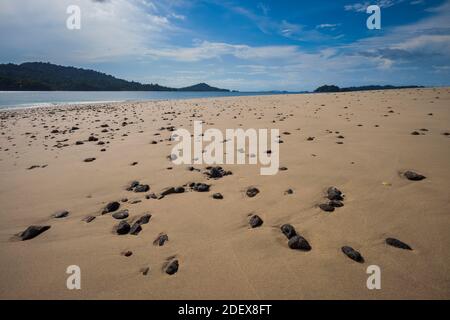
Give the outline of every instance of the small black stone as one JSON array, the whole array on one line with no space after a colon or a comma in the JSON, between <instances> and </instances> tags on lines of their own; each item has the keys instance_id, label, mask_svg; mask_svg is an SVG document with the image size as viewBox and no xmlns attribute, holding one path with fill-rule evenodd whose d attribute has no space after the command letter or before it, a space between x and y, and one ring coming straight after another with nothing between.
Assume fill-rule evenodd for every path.
<instances>
[{"instance_id":1,"label":"small black stone","mask_svg":"<svg viewBox=\"0 0 450 320\"><path fill-rule=\"evenodd\" d=\"M29 226L27 229L20 234L20 237L22 241L29 240L35 238L35 237L49 229L50 229L51 226Z\"/></svg>"},{"instance_id":2,"label":"small black stone","mask_svg":"<svg viewBox=\"0 0 450 320\"><path fill-rule=\"evenodd\" d=\"M63 211L59 211L53 214L53 217L56 218L63 218L68 216L69 214L70 213L66 210L61 210Z\"/></svg>"},{"instance_id":3,"label":"small black stone","mask_svg":"<svg viewBox=\"0 0 450 320\"><path fill-rule=\"evenodd\" d=\"M113 218L120 220L128 218L129 214L128 215L128 210L122 210L120 211L114 212L112 215Z\"/></svg>"},{"instance_id":4,"label":"small black stone","mask_svg":"<svg viewBox=\"0 0 450 320\"><path fill-rule=\"evenodd\" d=\"M84 218L83 221L87 223L89 223L93 221L96 217L94 216L88 216Z\"/></svg>"},{"instance_id":5,"label":"small black stone","mask_svg":"<svg viewBox=\"0 0 450 320\"><path fill-rule=\"evenodd\" d=\"M140 224L147 224L150 220L152 216L151 214L145 214L139 218L136 222Z\"/></svg>"},{"instance_id":6,"label":"small black stone","mask_svg":"<svg viewBox=\"0 0 450 320\"><path fill-rule=\"evenodd\" d=\"M251 198L256 196L260 191L255 187L251 187L247 189L246 194L248 197L252 197Z\"/></svg>"},{"instance_id":7,"label":"small black stone","mask_svg":"<svg viewBox=\"0 0 450 320\"><path fill-rule=\"evenodd\" d=\"M142 230L141 223L137 221L131 226L131 227L129 231L130 234L134 235L138 235Z\"/></svg>"},{"instance_id":8,"label":"small black stone","mask_svg":"<svg viewBox=\"0 0 450 320\"><path fill-rule=\"evenodd\" d=\"M359 263L363 263L364 261L364 259L359 252L355 250L351 247L347 246L343 246L341 249L343 253L351 259Z\"/></svg>"},{"instance_id":9,"label":"small black stone","mask_svg":"<svg viewBox=\"0 0 450 320\"><path fill-rule=\"evenodd\" d=\"M168 236L166 235L168 234L160 234L154 241L153 243L154 245L163 246L165 242L169 240Z\"/></svg>"},{"instance_id":10,"label":"small black stone","mask_svg":"<svg viewBox=\"0 0 450 320\"><path fill-rule=\"evenodd\" d=\"M250 219L249 223L252 228L256 228L262 225L263 224L263 220L257 215L253 215Z\"/></svg>"},{"instance_id":11,"label":"small black stone","mask_svg":"<svg viewBox=\"0 0 450 320\"><path fill-rule=\"evenodd\" d=\"M202 183L195 183L193 187L191 188L195 191L200 192L208 192L210 187L209 185Z\"/></svg>"},{"instance_id":12,"label":"small black stone","mask_svg":"<svg viewBox=\"0 0 450 320\"><path fill-rule=\"evenodd\" d=\"M88 158L84 159L84 162L92 162L96 160L96 158L92 157L90 158Z\"/></svg>"},{"instance_id":13,"label":"small black stone","mask_svg":"<svg viewBox=\"0 0 450 320\"><path fill-rule=\"evenodd\" d=\"M213 199L219 199L217 200L223 199L223 195L220 193L216 193L212 195Z\"/></svg>"},{"instance_id":14,"label":"small black stone","mask_svg":"<svg viewBox=\"0 0 450 320\"><path fill-rule=\"evenodd\" d=\"M290 239L297 235L297 233L295 229L292 225L288 224L285 224L281 226L281 230L284 235L289 239Z\"/></svg>"},{"instance_id":15,"label":"small black stone","mask_svg":"<svg viewBox=\"0 0 450 320\"><path fill-rule=\"evenodd\" d=\"M117 234L121 235L128 234L130 230L130 226L129 223L124 220L118 224L118 225L116 230Z\"/></svg>"},{"instance_id":16,"label":"small black stone","mask_svg":"<svg viewBox=\"0 0 450 320\"><path fill-rule=\"evenodd\" d=\"M333 212L335 209L336 208L328 203L322 203L324 204L320 204L319 207L322 210L326 212Z\"/></svg>"},{"instance_id":17,"label":"small black stone","mask_svg":"<svg viewBox=\"0 0 450 320\"><path fill-rule=\"evenodd\" d=\"M333 207L337 208L342 207L344 206L343 202L338 200L330 200L328 204Z\"/></svg>"},{"instance_id":18,"label":"small black stone","mask_svg":"<svg viewBox=\"0 0 450 320\"><path fill-rule=\"evenodd\" d=\"M139 193L146 192L150 190L150 189L149 185L144 185L140 184L138 185L134 188L134 192Z\"/></svg>"},{"instance_id":19,"label":"small black stone","mask_svg":"<svg viewBox=\"0 0 450 320\"><path fill-rule=\"evenodd\" d=\"M171 275L175 274L178 270L179 266L179 264L178 260L175 260L171 262L167 265L165 272L170 275Z\"/></svg>"},{"instance_id":20,"label":"small black stone","mask_svg":"<svg viewBox=\"0 0 450 320\"><path fill-rule=\"evenodd\" d=\"M426 178L426 177L422 175L412 171L406 171L404 174L404 175L408 180L415 181L420 181Z\"/></svg>"},{"instance_id":21,"label":"small black stone","mask_svg":"<svg viewBox=\"0 0 450 320\"><path fill-rule=\"evenodd\" d=\"M327 191L327 198L330 200L343 200L343 196L341 191L335 187L329 187Z\"/></svg>"},{"instance_id":22,"label":"small black stone","mask_svg":"<svg viewBox=\"0 0 450 320\"><path fill-rule=\"evenodd\" d=\"M385 240L387 244L394 247L403 249L408 250L412 250L412 248L407 244L397 239L393 238L388 238Z\"/></svg>"},{"instance_id":23,"label":"small black stone","mask_svg":"<svg viewBox=\"0 0 450 320\"><path fill-rule=\"evenodd\" d=\"M115 201L107 204L102 213L103 214L113 212L119 209L120 205L120 203Z\"/></svg>"},{"instance_id":24,"label":"small black stone","mask_svg":"<svg viewBox=\"0 0 450 320\"><path fill-rule=\"evenodd\" d=\"M288 244L289 248L298 250L309 251L311 250L311 246L310 245L306 239L299 235L296 235L289 239Z\"/></svg>"}]
</instances>

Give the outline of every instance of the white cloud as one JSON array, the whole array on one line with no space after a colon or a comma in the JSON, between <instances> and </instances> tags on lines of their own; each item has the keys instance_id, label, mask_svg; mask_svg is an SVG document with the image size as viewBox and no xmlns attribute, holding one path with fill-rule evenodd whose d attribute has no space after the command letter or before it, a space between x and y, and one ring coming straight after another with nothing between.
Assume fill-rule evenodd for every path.
<instances>
[{"instance_id":1,"label":"white cloud","mask_svg":"<svg viewBox=\"0 0 450 320\"><path fill-rule=\"evenodd\" d=\"M150 46L165 40L165 31L176 32L177 28L171 23L167 17L156 13L157 9L151 1L128 1L124 0L104 1L78 0L1 0L0 5L0 37L2 44L3 56L9 53L17 59L26 60L32 56L33 60L69 61L74 62L88 61L92 62L110 60L126 56L135 56ZM81 30L67 30L66 25L67 14L66 7L73 4L79 5L81 12Z\"/></svg>"}]
</instances>

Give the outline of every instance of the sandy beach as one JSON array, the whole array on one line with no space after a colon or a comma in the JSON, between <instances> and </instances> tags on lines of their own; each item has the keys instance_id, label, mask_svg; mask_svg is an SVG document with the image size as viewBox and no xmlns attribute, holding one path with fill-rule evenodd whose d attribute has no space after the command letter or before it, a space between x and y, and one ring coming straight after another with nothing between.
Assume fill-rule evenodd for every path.
<instances>
[{"instance_id":1,"label":"sandy beach","mask_svg":"<svg viewBox=\"0 0 450 320\"><path fill-rule=\"evenodd\" d=\"M260 96L87 105L0 111L0 299L450 299L450 88L445 88L416 89L318 94ZM233 174L210 180L205 173L207 166L174 165L168 158L175 143L170 140L172 127L192 130L193 120L202 120L204 128L280 129L280 170L276 175L262 176L257 165L222 165ZM280 227L290 223L311 246L309 251L291 249ZM327 189L333 185L344 193L343 205L328 213L318 206L326 202ZM152 215L136 234L117 234L116 228L123 220L132 225L146 214ZM68 290L66 268L75 264L81 268L81 290ZM381 271L381 290L369 290L366 285L369 265L379 266ZM30 226L51 226L33 239L21 241L20 234ZM340 249L348 245L359 252L364 259L363 264L349 259ZM412 251L387 245L385 239L392 237L408 244ZM209 192L197 192L188 187L192 183L210 184ZM166 188L184 186L185 192L159 197ZM403 174L411 170L427 178L420 181L409 180ZM255 214L262 218L263 224L252 229L248 219ZM120 208L101 214L110 202L119 202ZM176 273L169 275L165 267L178 260ZM245 193L249 187L256 187L260 192L252 198ZM134 180L144 187L145 193L129 187ZM125 219L113 218L116 212L129 214ZM57 219L53 214L67 210ZM224 199L212 198L218 192ZM87 223L87 216L96 217Z\"/></svg>"}]
</instances>

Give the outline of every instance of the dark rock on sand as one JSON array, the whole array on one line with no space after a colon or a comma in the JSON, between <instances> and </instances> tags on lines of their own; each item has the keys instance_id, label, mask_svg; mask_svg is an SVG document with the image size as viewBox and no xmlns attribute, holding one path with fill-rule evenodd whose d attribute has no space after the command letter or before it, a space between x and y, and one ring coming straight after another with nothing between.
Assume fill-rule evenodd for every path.
<instances>
[{"instance_id":1,"label":"dark rock on sand","mask_svg":"<svg viewBox=\"0 0 450 320\"><path fill-rule=\"evenodd\" d=\"M126 257L129 257L133 254L132 251L126 251L124 253L123 251L123 255Z\"/></svg>"},{"instance_id":2,"label":"dark rock on sand","mask_svg":"<svg viewBox=\"0 0 450 320\"><path fill-rule=\"evenodd\" d=\"M341 249L343 253L351 259L359 263L363 263L364 261L364 259L359 252L355 250L351 247L347 246L343 246Z\"/></svg>"},{"instance_id":3,"label":"dark rock on sand","mask_svg":"<svg viewBox=\"0 0 450 320\"><path fill-rule=\"evenodd\" d=\"M296 235L289 239L288 244L289 248L298 250L309 251L311 250L311 246L310 245L306 239L299 235Z\"/></svg>"},{"instance_id":4,"label":"dark rock on sand","mask_svg":"<svg viewBox=\"0 0 450 320\"><path fill-rule=\"evenodd\" d=\"M256 196L260 191L255 187L249 187L246 192L246 195L251 198Z\"/></svg>"},{"instance_id":5,"label":"dark rock on sand","mask_svg":"<svg viewBox=\"0 0 450 320\"><path fill-rule=\"evenodd\" d=\"M152 193L148 194L144 197L147 199L156 199L158 198L156 194L155 193Z\"/></svg>"},{"instance_id":6,"label":"dark rock on sand","mask_svg":"<svg viewBox=\"0 0 450 320\"><path fill-rule=\"evenodd\" d=\"M130 230L130 226L129 223L124 220L118 224L118 225L116 230L117 234L121 235L128 234Z\"/></svg>"},{"instance_id":7,"label":"dark rock on sand","mask_svg":"<svg viewBox=\"0 0 450 320\"><path fill-rule=\"evenodd\" d=\"M139 181L133 181L129 184L131 185L125 190L130 191L131 191L135 188L140 184Z\"/></svg>"},{"instance_id":8,"label":"dark rock on sand","mask_svg":"<svg viewBox=\"0 0 450 320\"><path fill-rule=\"evenodd\" d=\"M219 200L223 199L223 195L220 193L214 193L212 197L214 198L212 199L216 199Z\"/></svg>"},{"instance_id":9,"label":"dark rock on sand","mask_svg":"<svg viewBox=\"0 0 450 320\"><path fill-rule=\"evenodd\" d=\"M322 210L326 212L333 212L335 209L336 208L328 203L322 203L324 204L320 204L319 207Z\"/></svg>"},{"instance_id":10,"label":"dark rock on sand","mask_svg":"<svg viewBox=\"0 0 450 320\"><path fill-rule=\"evenodd\" d=\"M162 197L172 194L178 194L186 192L184 187L169 187L162 191L160 195Z\"/></svg>"},{"instance_id":11,"label":"dark rock on sand","mask_svg":"<svg viewBox=\"0 0 450 320\"><path fill-rule=\"evenodd\" d=\"M94 216L88 216L84 218L83 221L87 223L89 223L93 221L96 217Z\"/></svg>"},{"instance_id":12,"label":"dark rock on sand","mask_svg":"<svg viewBox=\"0 0 450 320\"><path fill-rule=\"evenodd\" d=\"M338 200L330 200L328 204L333 207L337 208L342 207L344 206L343 202Z\"/></svg>"},{"instance_id":13,"label":"dark rock on sand","mask_svg":"<svg viewBox=\"0 0 450 320\"><path fill-rule=\"evenodd\" d=\"M66 210L61 210L63 211L59 211L53 214L53 217L56 218L63 218L68 216L69 214L70 213Z\"/></svg>"},{"instance_id":14,"label":"dark rock on sand","mask_svg":"<svg viewBox=\"0 0 450 320\"><path fill-rule=\"evenodd\" d=\"M193 183L195 184L191 184L192 191L193 190L199 192L208 192L211 186L203 183Z\"/></svg>"},{"instance_id":15,"label":"dark rock on sand","mask_svg":"<svg viewBox=\"0 0 450 320\"><path fill-rule=\"evenodd\" d=\"M385 240L387 244L394 247L403 249L408 250L412 250L412 248L407 244L397 239L393 238L388 238Z\"/></svg>"},{"instance_id":16,"label":"dark rock on sand","mask_svg":"<svg viewBox=\"0 0 450 320\"><path fill-rule=\"evenodd\" d=\"M218 166L219 167L208 167L206 172L205 173L208 177L214 179L218 179L228 175L230 175L233 173L230 171L225 171L222 167Z\"/></svg>"},{"instance_id":17,"label":"dark rock on sand","mask_svg":"<svg viewBox=\"0 0 450 320\"><path fill-rule=\"evenodd\" d=\"M150 189L149 185L144 185L140 184L138 185L134 188L134 192L139 193L146 192L150 190Z\"/></svg>"},{"instance_id":18,"label":"dark rock on sand","mask_svg":"<svg viewBox=\"0 0 450 320\"><path fill-rule=\"evenodd\" d=\"M249 223L252 228L256 228L262 225L263 224L263 220L257 215L253 215L250 219Z\"/></svg>"},{"instance_id":19,"label":"dark rock on sand","mask_svg":"<svg viewBox=\"0 0 450 320\"><path fill-rule=\"evenodd\" d=\"M289 239L290 239L297 235L297 233L295 229L292 225L288 224L285 224L281 226L281 230L284 235Z\"/></svg>"},{"instance_id":20,"label":"dark rock on sand","mask_svg":"<svg viewBox=\"0 0 450 320\"><path fill-rule=\"evenodd\" d=\"M341 191L335 187L329 187L327 191L327 198L330 200L343 200L343 195Z\"/></svg>"},{"instance_id":21,"label":"dark rock on sand","mask_svg":"<svg viewBox=\"0 0 450 320\"><path fill-rule=\"evenodd\" d=\"M168 264L165 270L166 273L170 275L171 275L175 274L178 270L179 266L179 264L178 260L174 260Z\"/></svg>"},{"instance_id":22,"label":"dark rock on sand","mask_svg":"<svg viewBox=\"0 0 450 320\"><path fill-rule=\"evenodd\" d=\"M113 218L121 220L124 219L128 218L129 215L128 210L120 210L122 211L118 211L112 214L112 216Z\"/></svg>"},{"instance_id":23,"label":"dark rock on sand","mask_svg":"<svg viewBox=\"0 0 450 320\"><path fill-rule=\"evenodd\" d=\"M27 229L20 234L20 237L22 241L29 240L35 238L35 237L49 229L50 229L51 226L29 226Z\"/></svg>"},{"instance_id":24,"label":"dark rock on sand","mask_svg":"<svg viewBox=\"0 0 450 320\"><path fill-rule=\"evenodd\" d=\"M412 171L406 171L404 174L404 175L408 180L415 181L420 181L426 178L426 177L422 175Z\"/></svg>"},{"instance_id":25,"label":"dark rock on sand","mask_svg":"<svg viewBox=\"0 0 450 320\"><path fill-rule=\"evenodd\" d=\"M150 269L149 267L145 267L141 269L141 273L145 276L148 275L148 274L150 270Z\"/></svg>"},{"instance_id":26,"label":"dark rock on sand","mask_svg":"<svg viewBox=\"0 0 450 320\"><path fill-rule=\"evenodd\" d=\"M131 227L129 231L130 234L134 235L138 235L142 230L141 223L137 221L131 226Z\"/></svg>"},{"instance_id":27,"label":"dark rock on sand","mask_svg":"<svg viewBox=\"0 0 450 320\"><path fill-rule=\"evenodd\" d=\"M150 220L152 216L151 214L145 214L139 218L139 219L135 222L140 224L142 225L143 224L147 224Z\"/></svg>"},{"instance_id":28,"label":"dark rock on sand","mask_svg":"<svg viewBox=\"0 0 450 320\"><path fill-rule=\"evenodd\" d=\"M96 158L92 157L90 158L88 158L84 159L84 162L92 162L96 160Z\"/></svg>"},{"instance_id":29,"label":"dark rock on sand","mask_svg":"<svg viewBox=\"0 0 450 320\"><path fill-rule=\"evenodd\" d=\"M153 243L154 245L163 246L165 242L169 240L168 236L166 235L168 234L160 234L154 241Z\"/></svg>"},{"instance_id":30,"label":"dark rock on sand","mask_svg":"<svg viewBox=\"0 0 450 320\"><path fill-rule=\"evenodd\" d=\"M102 213L103 214L113 212L119 209L120 205L120 203L115 201L107 204Z\"/></svg>"}]
</instances>

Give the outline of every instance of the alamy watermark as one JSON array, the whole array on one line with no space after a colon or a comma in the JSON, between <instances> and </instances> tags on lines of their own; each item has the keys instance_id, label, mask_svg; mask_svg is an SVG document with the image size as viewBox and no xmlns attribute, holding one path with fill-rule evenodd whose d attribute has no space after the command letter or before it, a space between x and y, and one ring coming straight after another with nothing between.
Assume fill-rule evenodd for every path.
<instances>
[{"instance_id":1,"label":"alamy watermark","mask_svg":"<svg viewBox=\"0 0 450 320\"><path fill-rule=\"evenodd\" d=\"M66 12L69 16L66 21L66 25L67 29L72 30L80 30L81 28L81 10L79 6L75 5L71 5L67 7Z\"/></svg>"},{"instance_id":2,"label":"alamy watermark","mask_svg":"<svg viewBox=\"0 0 450 320\"><path fill-rule=\"evenodd\" d=\"M370 30L378 29L377 30L381 29L381 10L379 6L377 5L369 5L366 10L367 14L371 14L368 18L366 22L367 28Z\"/></svg>"},{"instance_id":3,"label":"alamy watermark","mask_svg":"<svg viewBox=\"0 0 450 320\"><path fill-rule=\"evenodd\" d=\"M279 133L279 129L270 129L270 134L268 129L226 129L224 135L221 130L214 128L209 128L203 133L202 121L194 121L194 130L193 135L186 129L178 129L172 132L171 140L180 142L174 146L170 157L173 163L177 165L186 164L208 165L221 164L247 164L260 165L260 175L276 175L279 169L279 146L280 140ZM208 144L204 146L204 141Z\"/></svg>"}]
</instances>

